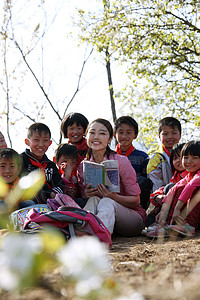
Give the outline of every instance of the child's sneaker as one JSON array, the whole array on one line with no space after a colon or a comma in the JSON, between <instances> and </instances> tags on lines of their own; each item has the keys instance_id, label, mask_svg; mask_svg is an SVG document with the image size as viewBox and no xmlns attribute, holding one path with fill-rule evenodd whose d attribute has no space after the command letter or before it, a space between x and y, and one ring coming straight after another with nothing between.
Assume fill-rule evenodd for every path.
<instances>
[{"instance_id":1,"label":"child's sneaker","mask_svg":"<svg viewBox=\"0 0 200 300\"><path fill-rule=\"evenodd\" d=\"M156 229L151 231L148 231L146 235L147 237L154 238L158 238L169 237L169 234L167 230L168 225L163 225L165 226L158 225Z\"/></svg>"},{"instance_id":2,"label":"child's sneaker","mask_svg":"<svg viewBox=\"0 0 200 300\"><path fill-rule=\"evenodd\" d=\"M169 234L172 233L177 232L179 235L180 236L192 237L195 236L195 228L190 225L187 223L185 223L185 224L181 226L175 225L169 225L167 229L167 230Z\"/></svg>"},{"instance_id":3,"label":"child's sneaker","mask_svg":"<svg viewBox=\"0 0 200 300\"><path fill-rule=\"evenodd\" d=\"M147 228L147 232L151 231L155 231L159 226L160 225L156 222L154 222L154 223L148 226Z\"/></svg>"}]
</instances>

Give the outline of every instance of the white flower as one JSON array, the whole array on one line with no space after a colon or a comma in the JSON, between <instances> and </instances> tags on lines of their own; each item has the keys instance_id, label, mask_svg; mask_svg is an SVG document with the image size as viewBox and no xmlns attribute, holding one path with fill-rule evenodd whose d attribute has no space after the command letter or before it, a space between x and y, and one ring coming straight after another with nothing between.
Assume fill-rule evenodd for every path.
<instances>
[{"instance_id":1,"label":"white flower","mask_svg":"<svg viewBox=\"0 0 200 300\"><path fill-rule=\"evenodd\" d=\"M62 271L64 276L68 276L71 277L77 281L76 290L78 294L86 295L92 289L97 289L101 287L102 283L102 278L110 272L111 268L107 250L106 246L98 241L95 237L85 236L70 240L58 253L58 258L63 266Z\"/></svg>"},{"instance_id":2,"label":"white flower","mask_svg":"<svg viewBox=\"0 0 200 300\"><path fill-rule=\"evenodd\" d=\"M33 261L34 255L35 254L41 251L42 245L40 238L35 236L28 236L17 234L9 234L5 236L0 254L0 287L7 290L17 288L18 284L19 284L21 279L26 276L27 273L31 270Z\"/></svg>"}]
</instances>

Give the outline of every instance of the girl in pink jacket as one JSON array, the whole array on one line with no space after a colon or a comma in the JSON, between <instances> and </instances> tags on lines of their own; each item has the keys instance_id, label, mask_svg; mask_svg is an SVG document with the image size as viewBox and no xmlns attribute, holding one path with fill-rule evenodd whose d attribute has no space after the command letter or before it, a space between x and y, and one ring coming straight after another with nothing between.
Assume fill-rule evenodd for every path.
<instances>
[{"instance_id":1,"label":"girl in pink jacket","mask_svg":"<svg viewBox=\"0 0 200 300\"><path fill-rule=\"evenodd\" d=\"M188 175L177 183L174 187L172 187L164 199L162 207L161 212L158 219L158 223L162 226L166 223L171 224L166 227L168 233L174 231L178 232L182 236L195 236L195 229L198 228L200 221L200 201L198 201L194 204L193 198L200 189L200 141L191 141L185 144L181 152L182 163L184 167L188 171ZM190 208L192 203L192 209Z\"/></svg>"}]
</instances>

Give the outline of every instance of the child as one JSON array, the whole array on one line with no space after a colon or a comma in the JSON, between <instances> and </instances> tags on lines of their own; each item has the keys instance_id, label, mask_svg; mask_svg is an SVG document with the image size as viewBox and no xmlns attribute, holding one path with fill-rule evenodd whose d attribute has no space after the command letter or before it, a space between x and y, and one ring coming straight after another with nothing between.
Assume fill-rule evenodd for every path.
<instances>
[{"instance_id":1,"label":"child","mask_svg":"<svg viewBox=\"0 0 200 300\"><path fill-rule=\"evenodd\" d=\"M176 118L172 117L167 117L160 120L158 128L159 138L162 144L159 152L157 152L151 157L147 166L147 175L149 179L153 182L153 192L158 189L162 186L168 184L172 176L172 172L170 162L170 153L174 145L178 143L181 137L181 124Z\"/></svg>"},{"instance_id":2,"label":"child","mask_svg":"<svg viewBox=\"0 0 200 300\"><path fill-rule=\"evenodd\" d=\"M185 144L186 143L183 143L179 144L174 145L170 154L170 163L172 171L173 176L171 178L168 185L164 186L161 187L153 193L151 194L150 199L151 203L155 206L157 207L161 207L162 203L162 201L170 188L175 184L185 177L188 173L183 166L181 160L180 154L182 149Z\"/></svg>"},{"instance_id":3,"label":"child","mask_svg":"<svg viewBox=\"0 0 200 300\"><path fill-rule=\"evenodd\" d=\"M137 138L138 134L138 124L132 117L128 116L122 116L115 121L114 132L116 138L118 142L116 149L116 151L118 154L127 156L130 161L133 168L136 170L137 180L140 186L141 191L140 198L141 202L141 206L145 209L147 209L149 204L149 198L152 185L151 181L147 177L146 169L149 159L148 155L143 151L136 149L132 144L133 140Z\"/></svg>"},{"instance_id":4,"label":"child","mask_svg":"<svg viewBox=\"0 0 200 300\"><path fill-rule=\"evenodd\" d=\"M170 162L172 169L173 176L170 180L169 184L165 186L160 187L160 188L150 195L150 199L151 203L156 207L149 213L147 220L147 222L146 226L148 227L148 231L152 228L152 224L149 228L148 226L154 222L155 222L155 218L158 213L159 213L162 206L162 202L170 188L173 186L187 175L188 173L183 166L181 160L180 154L182 149L185 144L186 143L181 143L183 144L176 144L172 149L170 156ZM154 225L153 223L153 227L154 229Z\"/></svg>"},{"instance_id":5,"label":"child","mask_svg":"<svg viewBox=\"0 0 200 300\"><path fill-rule=\"evenodd\" d=\"M22 174L31 172L39 168L45 172L46 180L44 185L40 192L36 195L34 199L35 203L42 203L46 204L48 198L54 198L57 193L62 193L65 189L65 185L62 179L54 162L48 159L45 154L52 142L51 139L51 133L49 128L45 124L41 123L33 123L28 129L27 137L25 140L25 144L31 148L26 150L22 154L23 161Z\"/></svg>"},{"instance_id":6,"label":"child","mask_svg":"<svg viewBox=\"0 0 200 300\"><path fill-rule=\"evenodd\" d=\"M71 197L82 207L84 206L85 202L82 198L77 198L79 195L79 190L77 182L76 171L77 171L78 151L76 147L76 146L69 144L60 144L56 150L55 149L55 154L54 161L56 164L59 170L59 172L62 178L65 183L65 188L66 186L65 193L67 194Z\"/></svg>"},{"instance_id":7,"label":"child","mask_svg":"<svg viewBox=\"0 0 200 300\"><path fill-rule=\"evenodd\" d=\"M2 132L0 132L0 149L2 149L7 148L7 144L5 140L4 135L3 136Z\"/></svg>"},{"instance_id":8,"label":"child","mask_svg":"<svg viewBox=\"0 0 200 300\"><path fill-rule=\"evenodd\" d=\"M0 175L8 186L10 191L11 192L17 184L19 180L19 176L18 176L21 170L22 166L22 161L20 156L15 150L8 148L3 148L5 149L0 149ZM28 201L19 202L18 209L34 204L34 202L30 200L26 200ZM4 204L3 199L2 199L0 204Z\"/></svg>"},{"instance_id":9,"label":"child","mask_svg":"<svg viewBox=\"0 0 200 300\"><path fill-rule=\"evenodd\" d=\"M84 137L86 129L88 125L88 122L87 118L83 115L79 113L71 113L67 115L66 115L62 121L61 124L61 130L65 138L68 138L68 143L69 143L76 146L78 150L79 157L78 159L77 166L79 165L82 160L86 157L86 155L88 148L85 137Z\"/></svg>"},{"instance_id":10,"label":"child","mask_svg":"<svg viewBox=\"0 0 200 300\"><path fill-rule=\"evenodd\" d=\"M200 202L195 206L186 217L183 226L175 225L165 226L164 227L165 223L170 224L177 223L182 220L181 213L186 205L190 203L190 199L199 191L200 187L200 141L191 141L185 144L181 152L182 163L184 167L188 172L188 175L177 183L174 187L172 187L163 201L161 212L158 218L158 222L161 226L161 231L163 228L168 231L168 227L169 227L169 231L178 231L183 236L191 236L195 235L195 229L198 228L199 223L200 219Z\"/></svg>"}]
</instances>

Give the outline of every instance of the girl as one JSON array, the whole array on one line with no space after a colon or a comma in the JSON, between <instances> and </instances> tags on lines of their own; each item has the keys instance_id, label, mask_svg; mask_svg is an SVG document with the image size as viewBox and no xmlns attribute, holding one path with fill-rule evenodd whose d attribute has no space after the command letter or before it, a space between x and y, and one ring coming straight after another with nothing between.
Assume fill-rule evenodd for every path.
<instances>
[{"instance_id":1,"label":"girl","mask_svg":"<svg viewBox=\"0 0 200 300\"><path fill-rule=\"evenodd\" d=\"M76 146L78 150L79 154L77 165L77 167L84 158L85 158L88 148L85 137L85 132L88 125L88 121L86 117L83 115L79 113L69 113L69 114L65 116L61 123L61 130L63 134L64 138L68 138L68 143L69 143Z\"/></svg>"},{"instance_id":2,"label":"girl","mask_svg":"<svg viewBox=\"0 0 200 300\"><path fill-rule=\"evenodd\" d=\"M140 205L140 189L138 184L136 181L136 173L127 157L119 155L110 149L109 144L113 136L113 130L110 122L104 119L97 119L90 123L87 129L87 141L89 148L86 158L88 160L100 163L105 160L117 160L119 166L120 192L118 193L108 191L104 185L100 184L96 188L91 188L91 184L86 186L84 185L83 161L78 168L78 180L82 195L82 197L88 199L84 209L92 211L95 214L101 219L112 235L113 232L119 235L124 236L132 236L139 235L144 227L146 216L145 210Z\"/></svg>"},{"instance_id":3,"label":"girl","mask_svg":"<svg viewBox=\"0 0 200 300\"><path fill-rule=\"evenodd\" d=\"M191 210L187 214L187 209L186 204L190 205L190 199L199 191L200 185L200 141L191 141L185 144L181 152L181 157L184 168L188 171L188 175L177 183L174 187L172 187L163 201L161 212L158 218L158 223L162 226L166 223L171 225L167 227L167 232L175 231L179 232L183 236L193 236L195 233L195 229L198 227L200 219L200 202ZM181 224L183 225L172 225L173 223ZM186 216L184 219L184 214Z\"/></svg>"},{"instance_id":4,"label":"girl","mask_svg":"<svg viewBox=\"0 0 200 300\"><path fill-rule=\"evenodd\" d=\"M182 149L185 144L186 143L180 143L182 144L177 144L174 146L173 147L170 156L170 162L172 170L173 175L168 185L164 186L163 186L150 195L150 200L153 205L161 207L162 205L162 201L164 198L170 187L171 187L178 182L188 174L188 173L183 166L181 161L180 154Z\"/></svg>"},{"instance_id":5,"label":"girl","mask_svg":"<svg viewBox=\"0 0 200 300\"><path fill-rule=\"evenodd\" d=\"M188 173L184 168L181 161L180 154L182 149L185 144L186 143L182 143L180 144L176 144L172 149L170 156L170 162L172 170L173 175L171 179L170 180L169 184L166 185L161 187L153 193L151 194L150 199L151 203L156 207L149 213L147 220L147 225L148 227L147 232L150 231L157 229L158 223L154 224L156 215L160 212L162 205L162 201L169 190L169 189L186 176Z\"/></svg>"}]
</instances>

